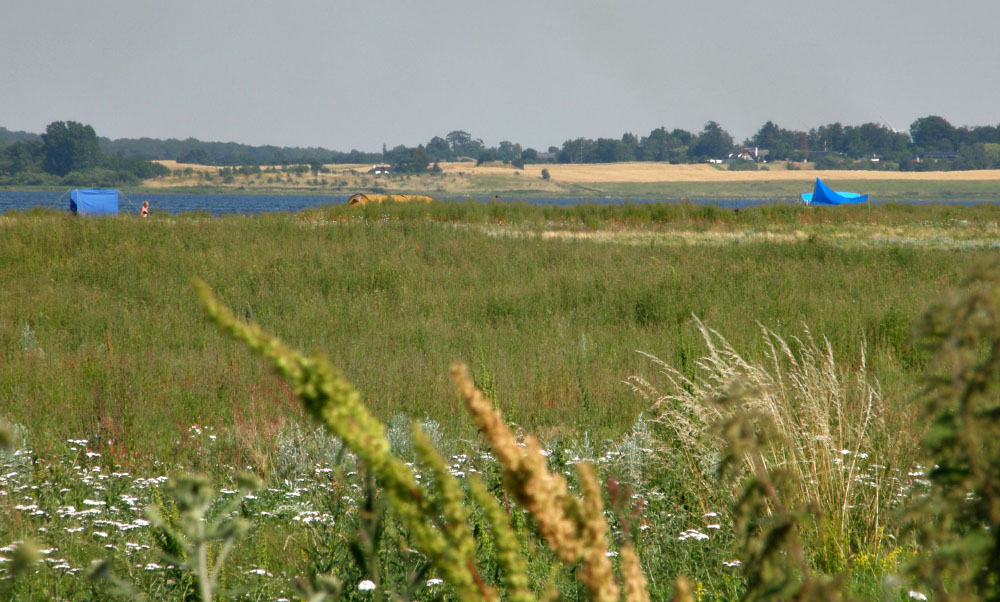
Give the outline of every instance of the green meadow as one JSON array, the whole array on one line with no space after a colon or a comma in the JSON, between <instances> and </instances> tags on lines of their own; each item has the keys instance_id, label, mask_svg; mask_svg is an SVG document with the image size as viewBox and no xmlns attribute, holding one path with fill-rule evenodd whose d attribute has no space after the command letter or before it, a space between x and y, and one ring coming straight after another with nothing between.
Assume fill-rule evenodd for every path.
<instances>
[{"instance_id":1,"label":"green meadow","mask_svg":"<svg viewBox=\"0 0 1000 602\"><path fill-rule=\"evenodd\" d=\"M154 458L174 449L178 432L195 423L237 430L247 449L264 458L274 430L290 418L288 394L270 373L205 326L190 285L193 278L206 280L228 304L298 348L323 350L365 393L373 409L386 420L396 413L439 420L458 436L468 436L445 374L450 361L464 359L487 382L508 419L530 432L618 437L645 408L621 381L651 369L638 350L688 368L701 350L693 316L753 353L761 325L791 337L804 328L829 339L840 361L857 362L864 343L879 379L901 397L907 393L907 372L919 368L918 353L907 343L913 319L942 291L957 284L969 266L996 252L986 248L967 248L929 249L912 244L834 238L834 231L898 225L926 228L924 216L939 221L938 237L963 210L979 222L996 220L996 209L891 208L855 213L861 223L839 223L843 215L779 208L733 212L693 206L594 206L564 209L467 203L367 209L363 214L338 207L291 216L82 220L55 215L16 215L3 220L0 259L5 292L0 306L3 343L2 391L5 415L34 432L40 452L73 437L101 441L123 457ZM805 235L785 243L753 238L754 230L801 230ZM599 243L573 235L613 229L634 244ZM539 233L560 230L570 236L548 239ZM691 243L674 237L684 232L701 235ZM628 239L629 228L646 236Z\"/></svg>"},{"instance_id":2,"label":"green meadow","mask_svg":"<svg viewBox=\"0 0 1000 602\"><path fill-rule=\"evenodd\" d=\"M901 475L918 464L917 445L925 429L917 399L931 352L914 342L913 330L928 307L998 253L1000 206L883 205L826 209L776 205L737 212L692 204L537 206L520 203L449 202L418 205L329 206L295 214L212 217L201 214L110 219L80 219L44 211L12 212L0 218L0 407L33 460L8 480L2 544L30 537L43 541L83 520L61 511L71 494L82 509L88 465L103 474L164 475L200 471L225 486L237 468L251 470L270 484L255 502L282 523L253 533L228 580L243 584L242 600L291 596L293 576L340 569L347 599L371 599L356 588L372 571L344 550L345 533L296 528L312 510L340 525L341 497L352 480L323 481L309 464L337 442L318 440L291 388L262 361L206 322L192 280L201 278L235 314L301 350L322 352L357 388L376 417L396 426L415 419L431 426L444 450L473 457L481 447L447 372L455 360L467 362L475 380L517 432L537 434L563 464L575 456L610 458L649 436L645 468L608 462L607 474L643 473L632 484L648 493L646 523L667 542L711 512L726 513L724 487L695 491L654 450L675 449L679 440L648 421L664 417L664 407L636 391L634 376L668 390L671 384L650 354L693 382L705 374L709 348L700 324L719 335L750 364L773 361L775 334L794 358L815 348L830 353L838 369L876 384L880 406L863 448ZM717 545L703 549L650 541L639 550L655 599L668 599L676 574L687 574L702 588L698 599L733 600L745 585L738 573L721 567L733 557L733 520L722 517ZM862 537L845 525L842 543L816 555L816 566L847 573L849 586L865 597L905 600L905 590L884 590L884 581L913 550L884 537L900 528L888 519ZM62 544L70 569L81 570L92 557L121 554L118 566L152 599L179 599L183 580L158 565L147 540L110 537ZM100 599L74 570L57 571L51 564L12 590L31 600L56 587L64 599ZM58 500L22 500L23 511L12 507L25 470ZM541 582L558 560L542 554L531 569ZM156 483L144 483L141 501L161 500ZM427 585L414 600L454 595ZM109 509L127 487L99 494ZM552 579L573 596L566 567ZM326 566L315 557L317 548L331 553ZM140 562L129 561L134 542Z\"/></svg>"}]
</instances>

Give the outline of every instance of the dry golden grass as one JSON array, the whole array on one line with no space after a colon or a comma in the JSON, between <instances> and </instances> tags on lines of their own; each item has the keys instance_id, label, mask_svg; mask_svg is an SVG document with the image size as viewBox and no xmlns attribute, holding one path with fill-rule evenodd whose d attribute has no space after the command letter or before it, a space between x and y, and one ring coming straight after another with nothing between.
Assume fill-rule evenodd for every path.
<instances>
[{"instance_id":1,"label":"dry golden grass","mask_svg":"<svg viewBox=\"0 0 1000 602\"><path fill-rule=\"evenodd\" d=\"M263 174L251 176L237 175L232 183L227 184L217 180L206 181L206 176L213 177L221 171L224 167L181 163L171 160L157 160L156 162L170 169L173 173L169 176L145 180L144 185L155 188L170 188L208 186L220 188L281 189L316 189L315 180L338 180L349 188L363 188L375 184L374 176L366 175L370 165L352 164L329 164L324 166L330 172L317 175L309 172L299 174L282 172L283 166L260 166ZM191 173L184 173L189 168Z\"/></svg>"},{"instance_id":2,"label":"dry golden grass","mask_svg":"<svg viewBox=\"0 0 1000 602\"><path fill-rule=\"evenodd\" d=\"M892 171L829 170L817 172L809 164L794 170L788 170L783 163L770 164L767 171L730 171L724 167L705 164L673 164L654 162L635 162L600 164L532 164L520 169L509 166L487 165L477 166L471 162L448 162L439 164L445 175L477 177L512 177L517 171L525 178L541 178L541 169L548 169L552 179L565 183L604 183L617 182L640 183L671 182L757 182L780 181L810 181L820 174L824 179L857 181L876 180L927 181L1000 181L1000 170L904 172ZM364 175L370 167L366 164L325 164L331 176ZM217 173L221 167L192 164L181 164L171 160L155 161L175 171L190 168L196 173L203 172ZM168 183L176 185L177 176ZM270 166L261 166L265 171Z\"/></svg>"},{"instance_id":3,"label":"dry golden grass","mask_svg":"<svg viewBox=\"0 0 1000 602\"><path fill-rule=\"evenodd\" d=\"M223 167L197 164L179 163L173 160L156 160L152 162L161 164L173 171L178 170L183 170L189 168L196 172L218 172ZM365 172L370 169L370 165L366 164L326 164L325 167L334 173L347 172L354 170ZM261 165L261 169L265 170L272 167L276 169L281 169L280 165L275 166Z\"/></svg>"},{"instance_id":4,"label":"dry golden grass","mask_svg":"<svg viewBox=\"0 0 1000 602\"><path fill-rule=\"evenodd\" d=\"M996 245L1000 231L994 224L988 224L974 232L966 232L960 227L947 227L911 225L892 227L875 224L841 225L835 230L825 231L820 236L815 229L777 228L766 230L694 230L679 228L659 230L626 229L521 231L502 226L486 226L481 229L487 236L513 238L520 237L530 238L537 237L547 240L584 240L597 243L643 246L724 246L749 243L786 244L800 243L815 235L827 242L844 247L873 247L889 245L905 245L909 247L946 250L965 249L989 249Z\"/></svg>"},{"instance_id":5,"label":"dry golden grass","mask_svg":"<svg viewBox=\"0 0 1000 602\"><path fill-rule=\"evenodd\" d=\"M145 181L146 187L163 190L186 188L219 190L347 195L363 192L397 195L428 195L434 198L513 198L586 196L624 198L796 198L798 193L809 190L815 177L820 176L847 189L866 187L862 183L871 181L868 191L884 201L902 198L994 198L1000 185L1000 170L918 172L813 170L810 165L799 164L792 171L782 162L770 164L767 171L730 171L721 165L696 164L672 165L666 163L636 162L608 164L553 164L527 165L521 168L495 163L477 166L472 161L441 163L441 173L374 175L368 173L370 164L329 164L321 173L284 171L282 166L262 166L259 173L220 177L221 167L159 161L172 170L170 175ZM551 179L541 179L542 169L548 170Z\"/></svg>"},{"instance_id":6,"label":"dry golden grass","mask_svg":"<svg viewBox=\"0 0 1000 602\"><path fill-rule=\"evenodd\" d=\"M207 165L195 164L179 163L174 160L155 160L152 162L160 164L172 170L172 171L190 168L194 171L199 172L216 172L220 170L220 167Z\"/></svg>"},{"instance_id":7,"label":"dry golden grass","mask_svg":"<svg viewBox=\"0 0 1000 602\"><path fill-rule=\"evenodd\" d=\"M219 172L221 168L217 166L194 164L179 163L173 160L157 160L153 162L163 165L171 170L175 174L164 178L156 178L145 181L145 184L149 186L162 187L183 187L196 186L201 183L201 174L215 174ZM183 171L189 168L192 170L193 174L187 175L183 174Z\"/></svg>"},{"instance_id":8,"label":"dry golden grass","mask_svg":"<svg viewBox=\"0 0 1000 602\"><path fill-rule=\"evenodd\" d=\"M441 168L447 174L462 173L473 176L495 176L512 175L514 171L521 171L522 176L540 178L542 169L548 169L552 179L560 182L585 184L592 183L626 182L633 183L678 182L756 182L779 181L812 181L818 174L829 180L856 180L963 181L1000 180L1000 170L929 172L830 170L818 172L811 169L787 170L783 166L769 166L769 171L733 171L707 164L682 164L678 165L650 162L637 162L602 164L561 164L527 165L519 170L512 167L482 166L477 167L471 163L442 163Z\"/></svg>"}]
</instances>

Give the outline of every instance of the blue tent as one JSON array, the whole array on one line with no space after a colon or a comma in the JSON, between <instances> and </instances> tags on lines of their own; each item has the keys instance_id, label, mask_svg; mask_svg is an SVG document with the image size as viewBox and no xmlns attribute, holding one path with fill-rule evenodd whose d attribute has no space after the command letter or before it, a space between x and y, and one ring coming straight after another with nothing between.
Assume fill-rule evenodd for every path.
<instances>
[{"instance_id":1,"label":"blue tent","mask_svg":"<svg viewBox=\"0 0 1000 602\"><path fill-rule=\"evenodd\" d=\"M857 203L865 203L868 199L868 195L862 195L857 193L841 192L836 192L832 190L817 177L813 193L805 193L801 195L802 200L807 204L835 205Z\"/></svg>"},{"instance_id":2,"label":"blue tent","mask_svg":"<svg viewBox=\"0 0 1000 602\"><path fill-rule=\"evenodd\" d=\"M73 189L70 194L70 210L73 214L88 215L110 215L117 216L119 211L119 194L117 189Z\"/></svg>"}]
</instances>

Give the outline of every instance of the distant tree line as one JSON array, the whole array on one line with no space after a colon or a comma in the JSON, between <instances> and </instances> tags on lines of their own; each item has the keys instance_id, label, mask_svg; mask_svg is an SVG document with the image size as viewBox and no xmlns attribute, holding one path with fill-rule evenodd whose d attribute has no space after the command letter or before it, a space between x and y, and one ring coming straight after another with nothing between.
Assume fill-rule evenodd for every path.
<instances>
[{"instance_id":1,"label":"distant tree line","mask_svg":"<svg viewBox=\"0 0 1000 602\"><path fill-rule=\"evenodd\" d=\"M381 153L368 153L355 150L346 153L319 148L280 147L268 145L254 146L229 142L203 142L194 138L160 140L148 138L135 139L101 140L101 148L108 152L136 158L174 160L180 163L226 166L259 165L293 165L317 162L326 164L369 163L381 161Z\"/></svg>"},{"instance_id":2,"label":"distant tree line","mask_svg":"<svg viewBox=\"0 0 1000 602\"><path fill-rule=\"evenodd\" d=\"M851 127L835 123L804 131L784 129L770 120L740 145L716 122L708 122L701 132L694 133L679 129L657 128L642 138L628 132L619 139L600 138L596 140L581 138L566 140L551 160L561 163L598 163L624 161L667 161L673 163L687 163L726 159L739 154L739 150L747 150L749 155L759 160L813 161L821 168L920 170L925 169L975 169L1000 168L1000 126L954 127L941 117L931 116L918 119L911 125L910 132L898 132L884 125L871 123Z\"/></svg>"},{"instance_id":3,"label":"distant tree line","mask_svg":"<svg viewBox=\"0 0 1000 602\"><path fill-rule=\"evenodd\" d=\"M869 123L857 126L834 123L803 131L785 129L768 120L755 134L740 144L717 122L709 121L699 133L661 127L642 137L627 132L619 138L575 138L541 151L504 140L497 147L488 147L465 131L454 131L443 137L434 136L428 143L414 147L399 146L383 150L382 160L403 172L423 171L436 162L474 159L478 164L497 161L520 167L527 163L605 163L631 161L652 161L676 163L696 163L711 160L728 160L749 149L754 160L812 161L821 169L943 170L1000 168L1000 126L955 127L942 117L930 116L916 119L908 132L897 131L883 124Z\"/></svg>"},{"instance_id":4,"label":"distant tree line","mask_svg":"<svg viewBox=\"0 0 1000 602\"><path fill-rule=\"evenodd\" d=\"M4 128L0 135L0 185L54 185L115 187L136 184L141 180L170 173L166 167L152 162L119 154L107 154L101 150L98 139L93 127L72 121L50 123L43 134L36 136L26 135L22 132L10 132Z\"/></svg>"},{"instance_id":5,"label":"distant tree line","mask_svg":"<svg viewBox=\"0 0 1000 602\"><path fill-rule=\"evenodd\" d=\"M699 133L661 127L642 137L627 132L619 138L578 138L567 140L559 147L552 146L543 152L504 140L497 147L488 147L465 131L453 131L443 138L435 136L426 144L415 147L398 146L390 150L383 149L383 161L395 165L403 172L420 171L435 162L474 158L478 164L497 161L521 167L526 163L605 163L631 161L652 161L676 163L690 163L732 159L745 149L754 160L814 161L819 169L939 170L1000 168L1000 126L955 127L942 117L930 116L916 119L908 132L900 132L882 124L871 123L855 126L834 123L803 131L785 129L768 120L755 134L740 144L717 122L709 121Z\"/></svg>"},{"instance_id":6,"label":"distant tree line","mask_svg":"<svg viewBox=\"0 0 1000 602\"><path fill-rule=\"evenodd\" d=\"M286 165L309 164L315 162L330 164L341 163L370 163L382 161L382 153L371 153L354 150L347 152L333 151L321 148L280 147L268 145L257 146L228 142L204 142L194 138L164 140L149 138L111 140L105 137L98 137L97 141L102 153L109 156L118 155L128 159L157 160L174 160L180 163L226 166L261 165ZM41 141L42 136L25 132L14 132L0 127L0 148L11 143Z\"/></svg>"},{"instance_id":7,"label":"distant tree line","mask_svg":"<svg viewBox=\"0 0 1000 602\"><path fill-rule=\"evenodd\" d=\"M222 166L311 165L330 163L391 164L398 173L433 172L442 161L473 160L478 164L500 162L521 168L527 163L601 163L635 161L690 163L731 159L750 148L753 160L813 161L819 169L940 170L1000 168L1000 126L955 127L939 115L916 119L905 133L882 124L868 123L857 126L832 123L805 131L783 128L769 120L753 135L739 144L719 123L710 120L699 133L661 127L642 137L628 132L617 138L574 138L542 151L505 140L490 148L466 131L457 130L414 147L400 145L374 153L352 150L348 153L318 148L263 146L201 141L193 138L160 140L149 138L112 140L93 136L92 128L71 122L54 122L42 136L0 128L0 183L29 183L53 175L64 178L81 170L102 169L102 178L142 176L155 168L148 160L171 159L179 162ZM70 160L52 150L53 141L67 137L87 140ZM67 159L73 167L66 171Z\"/></svg>"},{"instance_id":8,"label":"distant tree line","mask_svg":"<svg viewBox=\"0 0 1000 602\"><path fill-rule=\"evenodd\" d=\"M845 126L835 123L812 129L808 132L786 130L768 121L746 144L768 149L770 159L814 160L819 168L858 168L912 170L959 170L1000 168L1000 126L955 127L942 117L930 116L917 119L912 123L908 132L899 132L881 124L869 123L858 126Z\"/></svg>"}]
</instances>

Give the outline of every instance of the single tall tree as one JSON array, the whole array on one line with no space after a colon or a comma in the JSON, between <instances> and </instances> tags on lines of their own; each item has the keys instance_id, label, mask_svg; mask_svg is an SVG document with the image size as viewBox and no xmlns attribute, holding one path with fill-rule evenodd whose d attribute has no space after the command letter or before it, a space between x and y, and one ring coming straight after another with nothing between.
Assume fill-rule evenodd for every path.
<instances>
[{"instance_id":1,"label":"single tall tree","mask_svg":"<svg viewBox=\"0 0 1000 602\"><path fill-rule=\"evenodd\" d=\"M717 122L709 121L704 127L703 131L697 136L691 150L692 155L702 158L722 158L734 149L732 136L721 127Z\"/></svg>"},{"instance_id":2,"label":"single tall tree","mask_svg":"<svg viewBox=\"0 0 1000 602\"><path fill-rule=\"evenodd\" d=\"M953 151L958 145L958 131L947 120L939 116L926 116L918 119L911 124L910 131L913 142L920 150L941 151Z\"/></svg>"},{"instance_id":3,"label":"single tall tree","mask_svg":"<svg viewBox=\"0 0 1000 602\"><path fill-rule=\"evenodd\" d=\"M45 133L41 136L43 143L44 160L43 167L46 172L62 176L72 171L90 168L98 166L101 160L101 153L96 133L92 126L82 124L72 121L65 122L59 121L48 125Z\"/></svg>"}]
</instances>

